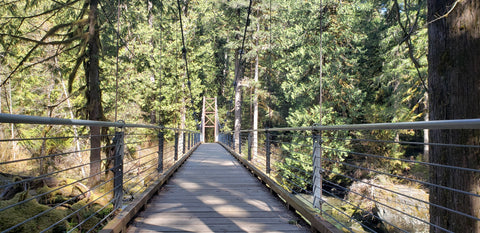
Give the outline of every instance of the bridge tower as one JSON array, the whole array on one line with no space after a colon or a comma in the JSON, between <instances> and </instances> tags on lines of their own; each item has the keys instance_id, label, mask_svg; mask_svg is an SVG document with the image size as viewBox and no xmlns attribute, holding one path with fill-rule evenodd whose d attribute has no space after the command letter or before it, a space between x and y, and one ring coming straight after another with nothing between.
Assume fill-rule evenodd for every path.
<instances>
[{"instance_id":1,"label":"bridge tower","mask_svg":"<svg viewBox=\"0 0 480 233\"><path fill-rule=\"evenodd\" d=\"M219 132L218 123L217 98L216 97L212 98L206 98L204 95L203 99L202 118L201 117L202 123L202 128L201 141L205 143L205 129L208 128L214 128L214 136L215 142L218 141L218 130Z\"/></svg>"}]
</instances>

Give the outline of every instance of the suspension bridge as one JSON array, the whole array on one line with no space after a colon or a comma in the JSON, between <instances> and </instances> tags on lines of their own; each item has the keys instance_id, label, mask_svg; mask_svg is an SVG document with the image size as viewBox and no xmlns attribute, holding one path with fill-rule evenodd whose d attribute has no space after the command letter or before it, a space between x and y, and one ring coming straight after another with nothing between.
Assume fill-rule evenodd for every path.
<instances>
[{"instance_id":1,"label":"suspension bridge","mask_svg":"<svg viewBox=\"0 0 480 233\"><path fill-rule=\"evenodd\" d=\"M219 132L216 104L206 99L203 108L201 131L119 122L105 122L0 114L2 124L48 125L56 128L58 135L51 137L27 138L1 138L0 143L3 152L25 143L43 145L44 150L48 143L67 144L64 151L45 150L33 156L25 156L2 153L1 170L0 231L5 232L255 232L423 232L431 230L452 231L430 222L429 208L436 207L455 213L461 218L480 221L475 215L465 210L441 206L431 202L428 191L431 186L448 192L464 194L474 200L480 198L477 193L433 183L428 179L428 172L436 167L478 174L478 169L430 163L417 153L429 147L463 148L480 151L480 146L432 143L414 138L410 140L398 140L397 134L429 130L468 130L480 128L480 119L442 121L259 129L258 142L252 140L253 130L242 130L238 139L233 132ZM88 140L93 136L76 131L81 127L102 127L111 130L99 136L103 137L101 148L90 148ZM376 152L378 147L393 147L407 151L412 156L396 157ZM87 160L89 152L100 149L103 156L97 161ZM374 133L383 133L394 137L381 140L371 138ZM90 165L101 162L101 171L93 174ZM209 127L214 129L210 131L214 144L206 142ZM89 184L90 178L100 176L100 182Z\"/></svg>"}]
</instances>

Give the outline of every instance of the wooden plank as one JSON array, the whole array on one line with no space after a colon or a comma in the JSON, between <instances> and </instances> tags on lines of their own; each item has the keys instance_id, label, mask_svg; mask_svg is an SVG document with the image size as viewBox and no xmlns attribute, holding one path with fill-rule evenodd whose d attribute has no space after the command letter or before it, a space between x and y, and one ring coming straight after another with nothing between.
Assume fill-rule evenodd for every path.
<instances>
[{"instance_id":1,"label":"wooden plank","mask_svg":"<svg viewBox=\"0 0 480 233\"><path fill-rule=\"evenodd\" d=\"M238 202L242 201L243 202L257 204L265 204L277 201L274 197L270 197L258 196L261 198L234 197L236 196L225 196L225 198L213 198L210 196L202 196L194 198L190 197L191 196L171 197L166 196L162 199L161 203L200 203L210 205L214 205ZM152 202L155 203L154 199Z\"/></svg>"},{"instance_id":2,"label":"wooden plank","mask_svg":"<svg viewBox=\"0 0 480 233\"><path fill-rule=\"evenodd\" d=\"M233 195L258 194L256 193L263 194L267 191L261 190L263 187L259 185L255 187L250 186L242 189L241 187L225 188L221 187L215 188L202 188L194 189L196 188L188 189L180 188L180 187L165 189L165 191L172 193L189 195L187 194L196 194L200 195L204 193L207 194L214 193L218 194Z\"/></svg>"},{"instance_id":3,"label":"wooden plank","mask_svg":"<svg viewBox=\"0 0 480 233\"><path fill-rule=\"evenodd\" d=\"M267 203L264 201L245 201L241 200L229 201L214 199L211 201L209 200L205 202L201 201L193 202L181 202L167 201L163 200L160 202L156 202L148 205L148 207L159 208L168 208L191 207L217 207L215 208L222 207L229 207L235 205L232 207L255 207L261 209L265 208L269 208L273 209L280 208L282 209L286 206L282 203L275 202L273 203Z\"/></svg>"},{"instance_id":4,"label":"wooden plank","mask_svg":"<svg viewBox=\"0 0 480 233\"><path fill-rule=\"evenodd\" d=\"M214 217L210 217L200 218L197 217L193 218L156 218L142 219L141 223L146 224L153 224L169 226L190 225L199 225L203 224L210 225L228 225L234 223L238 225L243 224L257 223L270 224L284 224L285 220L289 221L289 219L279 218L274 217L266 218L232 218Z\"/></svg>"},{"instance_id":5,"label":"wooden plank","mask_svg":"<svg viewBox=\"0 0 480 233\"><path fill-rule=\"evenodd\" d=\"M216 187L214 188L221 187L225 187L226 185L231 186L240 185L253 186L262 186L261 184L256 182L258 180L254 179L236 179L232 178L232 179L227 178L217 179L215 183L209 180L216 179L213 175L212 177L204 178L200 179L200 178L193 177L187 181L174 182L170 182L166 187L173 187L178 186L184 188L190 188L185 186L188 185L201 185L193 188L203 188ZM244 186L242 186L241 187L237 187L240 188Z\"/></svg>"},{"instance_id":6,"label":"wooden plank","mask_svg":"<svg viewBox=\"0 0 480 233\"><path fill-rule=\"evenodd\" d=\"M149 230L141 228L132 228L131 232L138 233L158 233L158 231L154 230ZM278 233L287 232L285 231L250 231L253 232L272 233ZM170 233L184 233L189 231L179 230L173 230L171 231L167 231ZM205 231L199 231L197 230L193 232L200 233L211 233L215 232L209 229ZM227 231L230 233L244 233L247 231L241 230L237 231ZM296 231L287 231L290 232L294 233L297 232L305 232L302 230L298 230Z\"/></svg>"},{"instance_id":7,"label":"wooden plank","mask_svg":"<svg viewBox=\"0 0 480 233\"><path fill-rule=\"evenodd\" d=\"M218 214L214 214L214 212L208 212L186 213L166 213L159 210L153 210L148 208L138 216L141 218L164 219L165 218L185 219L198 218L248 218L252 219L267 218L272 218L289 219L289 221L294 221L299 219L290 212L249 212L251 213L245 212L233 212L225 213L222 215Z\"/></svg>"},{"instance_id":8,"label":"wooden plank","mask_svg":"<svg viewBox=\"0 0 480 233\"><path fill-rule=\"evenodd\" d=\"M218 144L202 144L197 150L161 190L160 194L153 198L150 203L129 228L127 232L273 232L309 232L306 228L295 224L300 218L287 210L283 202L271 195L269 190L234 158Z\"/></svg>"},{"instance_id":9,"label":"wooden plank","mask_svg":"<svg viewBox=\"0 0 480 233\"><path fill-rule=\"evenodd\" d=\"M284 206L279 207L271 206L263 207L259 206L255 206L247 204L242 205L236 204L231 205L211 206L204 206L206 205L198 206L191 206L179 205L170 203L168 204L164 204L150 205L149 208L159 208L163 209L163 212L171 213L196 212L207 212L207 211L222 215L229 212L248 212L246 213L254 212L277 211L277 212L286 211Z\"/></svg>"},{"instance_id":10,"label":"wooden plank","mask_svg":"<svg viewBox=\"0 0 480 233\"><path fill-rule=\"evenodd\" d=\"M233 218L256 219L263 219L274 218L283 219L288 218L288 221L283 221L283 224L286 224L291 221L294 222L299 221L298 217L291 214L285 214L284 211L259 211L255 212L247 211L232 211L228 212L218 213L214 211L194 212L162 212L149 210L140 216L149 219L153 219L153 221L160 219L164 219L170 216L176 216L181 219L198 218L202 219L209 218L214 218L229 219Z\"/></svg>"},{"instance_id":11,"label":"wooden plank","mask_svg":"<svg viewBox=\"0 0 480 233\"><path fill-rule=\"evenodd\" d=\"M144 230L159 232L186 231L184 232L228 232L232 231L255 232L275 231L282 232L297 232L303 229L295 225L275 224L265 224L240 222L239 224L232 223L227 225L203 224L193 225L189 224L185 225L172 225L164 226L156 224L141 224L135 225L135 229L141 229L141 231L128 231L131 232L145 232ZM305 232L305 230L302 231Z\"/></svg>"}]
</instances>

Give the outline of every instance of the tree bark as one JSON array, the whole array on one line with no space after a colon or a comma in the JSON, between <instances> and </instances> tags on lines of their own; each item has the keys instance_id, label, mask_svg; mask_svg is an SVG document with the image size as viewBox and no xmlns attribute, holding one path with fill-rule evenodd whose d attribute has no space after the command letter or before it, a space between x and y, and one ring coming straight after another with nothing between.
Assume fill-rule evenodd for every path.
<instances>
[{"instance_id":1,"label":"tree bark","mask_svg":"<svg viewBox=\"0 0 480 233\"><path fill-rule=\"evenodd\" d=\"M156 93L152 93L152 102L150 108L150 123L153 124L157 123L156 114L157 116L155 104L157 101L157 97ZM149 28L153 30L153 25L154 15L152 11L153 7L153 2L149 0L147 2L148 20ZM151 61L154 61L155 47L153 35L150 39L149 43L150 47L150 57ZM158 85L157 82L156 77L156 73L155 69L151 66L150 75L150 81L152 82L152 86Z\"/></svg>"},{"instance_id":2,"label":"tree bark","mask_svg":"<svg viewBox=\"0 0 480 233\"><path fill-rule=\"evenodd\" d=\"M12 142L12 150L13 160L16 160L17 142L14 140L13 140L15 137L15 126L12 122L10 125L11 136ZM12 92L12 88L10 80L8 83L9 92L8 90L10 102L9 105L9 113L12 114L13 114L13 105Z\"/></svg>"},{"instance_id":3,"label":"tree bark","mask_svg":"<svg viewBox=\"0 0 480 233\"><path fill-rule=\"evenodd\" d=\"M186 98L184 95L182 98L182 105L180 111L180 124L179 128L181 129L185 129L186 127L186 112L187 110L186 105L187 103ZM178 150L183 156L184 144L184 131L179 131L178 146ZM182 84L182 89L185 90L185 84Z\"/></svg>"},{"instance_id":4,"label":"tree bark","mask_svg":"<svg viewBox=\"0 0 480 233\"><path fill-rule=\"evenodd\" d=\"M258 148L258 99L258 92L257 87L259 79L259 60L258 51L255 57L255 69L254 80L254 84L253 91L254 89L253 100L253 128L252 149L252 159L256 158L258 152L257 148ZM257 24L257 32L259 32L260 28L259 29L259 24ZM256 41L256 45L258 48L258 37Z\"/></svg>"},{"instance_id":5,"label":"tree bark","mask_svg":"<svg viewBox=\"0 0 480 233\"><path fill-rule=\"evenodd\" d=\"M98 0L90 0L89 24L88 45L88 58L86 75L87 73L87 108L89 120L93 120L98 121L103 119L103 112L101 102L101 96L99 74L99 39L98 30L96 29L97 19ZM100 182L101 162L101 128L97 126L92 126L90 129L90 142L91 146L90 157L90 172L89 185L93 186Z\"/></svg>"},{"instance_id":6,"label":"tree bark","mask_svg":"<svg viewBox=\"0 0 480 233\"><path fill-rule=\"evenodd\" d=\"M424 146L423 161L426 162L430 161L429 160L429 153L430 149L429 142L429 137L430 131L429 129L425 129L423 130ZM424 120L427 121L431 120L430 119L430 114L428 108L428 102L429 104L428 96L428 92L425 92L424 96L425 96L424 104L426 108L426 110L424 110L425 114Z\"/></svg>"},{"instance_id":7,"label":"tree bark","mask_svg":"<svg viewBox=\"0 0 480 233\"><path fill-rule=\"evenodd\" d=\"M428 0L429 42L429 65L428 74L430 120L463 119L480 117L480 67L480 3L476 0L465 0L461 1L449 0ZM435 184L476 194L480 193L480 177L478 173L463 171L457 169L443 168L433 166L430 170L430 182ZM429 158L431 163L476 169L480 169L480 150L473 148L464 148L440 146L431 146ZM437 187L430 187L430 202L442 206L465 213L476 218L480 218L480 198ZM431 205L430 210L430 220L432 224L456 232L480 232L480 222ZM471 145L480 145L480 130L430 130L430 143L466 144ZM437 227L431 226L431 232L444 232Z\"/></svg>"},{"instance_id":8,"label":"tree bark","mask_svg":"<svg viewBox=\"0 0 480 233\"><path fill-rule=\"evenodd\" d=\"M75 146L75 151L77 151L73 154L78 158L79 164L84 164L83 160L82 155L79 151L81 150L78 130L76 124L71 127L73 128L74 136L73 142ZM61 80L61 82L65 98L66 98L70 119L75 119L73 112L73 108L70 100L66 86L63 80ZM81 169L82 177L86 177L85 167L83 166L79 169ZM58 67L57 60L56 58L55 61L55 66ZM61 72L59 76L61 77Z\"/></svg>"},{"instance_id":9,"label":"tree bark","mask_svg":"<svg viewBox=\"0 0 480 233\"><path fill-rule=\"evenodd\" d=\"M235 151L239 152L240 141L241 119L241 97L242 91L240 83L241 79L243 75L243 67L240 54L239 55L238 49L235 55L235 90L234 111L235 118L234 121L234 140Z\"/></svg>"}]
</instances>

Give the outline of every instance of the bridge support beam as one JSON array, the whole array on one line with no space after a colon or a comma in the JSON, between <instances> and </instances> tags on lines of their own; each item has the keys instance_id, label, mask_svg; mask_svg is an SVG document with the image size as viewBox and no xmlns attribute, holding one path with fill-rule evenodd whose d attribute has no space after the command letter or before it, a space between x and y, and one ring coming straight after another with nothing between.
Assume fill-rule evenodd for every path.
<instances>
[{"instance_id":1,"label":"bridge support beam","mask_svg":"<svg viewBox=\"0 0 480 233\"><path fill-rule=\"evenodd\" d=\"M214 142L218 142L219 129L218 125L219 123L218 118L217 103L217 99L216 97L212 98L206 98L204 95L203 99L202 118L201 126L202 128L200 141L205 142L205 129L208 128L214 128Z\"/></svg>"}]
</instances>

